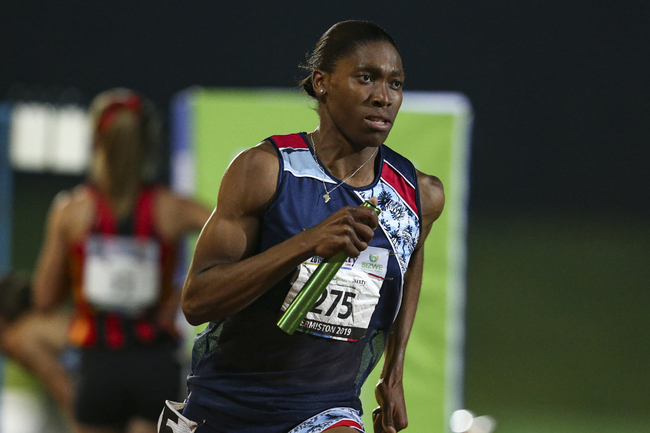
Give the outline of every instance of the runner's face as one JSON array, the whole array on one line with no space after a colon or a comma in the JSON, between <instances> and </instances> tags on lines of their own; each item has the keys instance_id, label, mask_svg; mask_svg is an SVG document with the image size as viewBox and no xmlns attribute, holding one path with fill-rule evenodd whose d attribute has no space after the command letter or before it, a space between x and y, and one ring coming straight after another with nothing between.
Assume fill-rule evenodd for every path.
<instances>
[{"instance_id":1,"label":"runner's face","mask_svg":"<svg viewBox=\"0 0 650 433\"><path fill-rule=\"evenodd\" d=\"M360 46L351 54L339 60L329 78L325 107L331 119L348 141L366 146L378 146L384 143L393 125L402 101L402 87L404 76L400 55L389 42L375 42Z\"/></svg>"}]
</instances>

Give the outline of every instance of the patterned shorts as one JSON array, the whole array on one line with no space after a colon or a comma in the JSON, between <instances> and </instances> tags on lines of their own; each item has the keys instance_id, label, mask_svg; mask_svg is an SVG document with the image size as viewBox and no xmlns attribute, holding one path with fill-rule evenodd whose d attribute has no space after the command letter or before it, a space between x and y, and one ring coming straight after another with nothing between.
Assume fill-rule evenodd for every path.
<instances>
[{"instance_id":1,"label":"patterned shorts","mask_svg":"<svg viewBox=\"0 0 650 433\"><path fill-rule=\"evenodd\" d=\"M351 408L343 407L329 409L314 416L305 421L287 433L320 433L335 427L349 427L355 429L361 433L365 432L361 418L358 411Z\"/></svg>"}]
</instances>

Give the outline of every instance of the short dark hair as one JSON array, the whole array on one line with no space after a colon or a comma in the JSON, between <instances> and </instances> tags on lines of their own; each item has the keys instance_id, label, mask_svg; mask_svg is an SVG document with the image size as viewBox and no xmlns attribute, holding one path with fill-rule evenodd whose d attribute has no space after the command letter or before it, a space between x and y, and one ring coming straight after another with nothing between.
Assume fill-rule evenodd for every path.
<instances>
[{"instance_id":1,"label":"short dark hair","mask_svg":"<svg viewBox=\"0 0 650 433\"><path fill-rule=\"evenodd\" d=\"M316 97L311 76L314 70L319 70L332 73L338 60L350 54L360 46L376 42L388 42L399 52L396 42L385 30L373 23L361 20L346 20L338 23L329 28L320 38L311 53L307 55L307 63L300 66L309 72L309 76L301 81L300 85L306 93L312 97Z\"/></svg>"}]
</instances>

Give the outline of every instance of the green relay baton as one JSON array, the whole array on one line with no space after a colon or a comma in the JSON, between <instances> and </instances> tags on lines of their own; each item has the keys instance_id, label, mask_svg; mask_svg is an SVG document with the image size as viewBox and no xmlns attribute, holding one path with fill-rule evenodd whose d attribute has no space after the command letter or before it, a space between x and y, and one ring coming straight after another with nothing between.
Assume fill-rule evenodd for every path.
<instances>
[{"instance_id":1,"label":"green relay baton","mask_svg":"<svg viewBox=\"0 0 650 433\"><path fill-rule=\"evenodd\" d=\"M346 260L347 256L343 253L339 253L321 262L279 320L277 325L288 334L293 334L307 314L313 307L329 283L333 278ZM379 215L382 211L370 201L364 201L363 206L370 207Z\"/></svg>"}]
</instances>

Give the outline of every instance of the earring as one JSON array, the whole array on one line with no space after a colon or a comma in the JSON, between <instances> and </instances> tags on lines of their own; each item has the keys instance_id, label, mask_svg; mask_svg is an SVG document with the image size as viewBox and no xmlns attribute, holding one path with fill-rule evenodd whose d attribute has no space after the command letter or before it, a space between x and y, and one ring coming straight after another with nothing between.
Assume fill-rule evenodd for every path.
<instances>
[{"instance_id":1,"label":"earring","mask_svg":"<svg viewBox=\"0 0 650 433\"><path fill-rule=\"evenodd\" d=\"M321 95L324 91L324 89L320 89L320 90Z\"/></svg>"}]
</instances>

